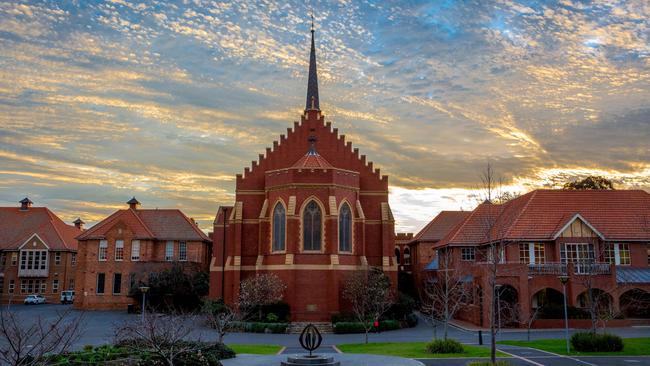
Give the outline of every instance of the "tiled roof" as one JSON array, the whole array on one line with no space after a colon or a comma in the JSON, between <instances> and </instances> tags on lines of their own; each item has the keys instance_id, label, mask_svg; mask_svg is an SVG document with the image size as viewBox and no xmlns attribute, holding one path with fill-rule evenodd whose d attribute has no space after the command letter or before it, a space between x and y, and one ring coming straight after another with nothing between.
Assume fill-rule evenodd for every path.
<instances>
[{"instance_id":1,"label":"tiled roof","mask_svg":"<svg viewBox=\"0 0 650 366\"><path fill-rule=\"evenodd\" d=\"M455 245L480 244L493 240L527 240L532 239L553 240L565 226L578 215L601 234L607 240L650 240L650 194L641 190L536 190L501 205L485 203L481 204L446 236L439 242L439 246L450 244Z\"/></svg>"},{"instance_id":2,"label":"tiled roof","mask_svg":"<svg viewBox=\"0 0 650 366\"><path fill-rule=\"evenodd\" d=\"M414 237L412 241L429 241L433 242L438 241L441 239L460 222L468 216L472 212L468 211L442 211L418 233Z\"/></svg>"},{"instance_id":3,"label":"tiled roof","mask_svg":"<svg viewBox=\"0 0 650 366\"><path fill-rule=\"evenodd\" d=\"M0 249L17 249L27 240L36 234L53 250L77 250L77 241L75 237L83 232L74 226L65 223L51 211L45 207L31 207L25 211L17 207L0 207Z\"/></svg>"},{"instance_id":4,"label":"tiled roof","mask_svg":"<svg viewBox=\"0 0 650 366\"><path fill-rule=\"evenodd\" d=\"M310 168L314 169L315 168L328 169L333 167L328 161L319 154L314 152L309 152L298 160L297 162L293 164L292 168L300 168L298 169L306 168Z\"/></svg>"},{"instance_id":5,"label":"tiled roof","mask_svg":"<svg viewBox=\"0 0 650 366\"><path fill-rule=\"evenodd\" d=\"M616 277L617 283L650 283L650 268L640 268L630 267L616 266Z\"/></svg>"},{"instance_id":6,"label":"tiled roof","mask_svg":"<svg viewBox=\"0 0 650 366\"><path fill-rule=\"evenodd\" d=\"M210 239L186 216L179 209L126 209L117 211L88 230L78 237L79 240L96 239L104 238L106 233L118 222L122 222L132 230L136 238L145 239L170 240L196 240L209 241Z\"/></svg>"}]
</instances>

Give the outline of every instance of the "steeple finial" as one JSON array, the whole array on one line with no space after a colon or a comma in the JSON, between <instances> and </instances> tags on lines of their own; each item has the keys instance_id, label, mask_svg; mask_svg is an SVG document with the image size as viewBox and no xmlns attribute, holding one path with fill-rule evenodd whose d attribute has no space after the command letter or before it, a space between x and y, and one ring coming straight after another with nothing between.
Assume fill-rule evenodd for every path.
<instances>
[{"instance_id":1,"label":"steeple finial","mask_svg":"<svg viewBox=\"0 0 650 366\"><path fill-rule=\"evenodd\" d=\"M308 85L306 103L306 110L319 110L319 102L318 87L317 72L316 59L315 46L314 33L315 33L313 12L312 11L311 20L311 42L310 59L309 68Z\"/></svg>"}]
</instances>

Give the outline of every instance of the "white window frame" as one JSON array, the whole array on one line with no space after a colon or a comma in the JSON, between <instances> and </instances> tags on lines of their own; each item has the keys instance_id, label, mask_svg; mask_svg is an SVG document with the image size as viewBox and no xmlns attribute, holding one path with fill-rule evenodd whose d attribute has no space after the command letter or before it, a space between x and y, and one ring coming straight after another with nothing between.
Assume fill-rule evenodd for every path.
<instances>
[{"instance_id":1,"label":"white window frame","mask_svg":"<svg viewBox=\"0 0 650 366\"><path fill-rule=\"evenodd\" d=\"M165 261L173 261L174 257L174 242L172 241L168 241L166 242L165 251ZM171 255L170 253L171 251Z\"/></svg>"},{"instance_id":2,"label":"white window frame","mask_svg":"<svg viewBox=\"0 0 650 366\"><path fill-rule=\"evenodd\" d=\"M131 261L140 261L140 247L141 243L140 240L132 240L131 243Z\"/></svg>"},{"instance_id":3,"label":"white window frame","mask_svg":"<svg viewBox=\"0 0 650 366\"><path fill-rule=\"evenodd\" d=\"M98 261L107 261L108 241L106 240L100 240L99 244L98 257Z\"/></svg>"},{"instance_id":4,"label":"white window frame","mask_svg":"<svg viewBox=\"0 0 650 366\"><path fill-rule=\"evenodd\" d=\"M179 261L186 261L188 260L187 251L187 242L185 241L179 241Z\"/></svg>"},{"instance_id":5,"label":"white window frame","mask_svg":"<svg viewBox=\"0 0 650 366\"><path fill-rule=\"evenodd\" d=\"M77 253L71 253L71 266L75 266L77 261Z\"/></svg>"},{"instance_id":6,"label":"white window frame","mask_svg":"<svg viewBox=\"0 0 650 366\"><path fill-rule=\"evenodd\" d=\"M124 257L124 240L116 240L115 243L115 252L114 257L115 261L123 261ZM118 253L121 253L121 255L118 259ZM120 249L122 250L117 250Z\"/></svg>"},{"instance_id":7,"label":"white window frame","mask_svg":"<svg viewBox=\"0 0 650 366\"><path fill-rule=\"evenodd\" d=\"M465 261L469 262L477 260L476 259L476 252L475 247L461 247L461 261ZM468 252L466 257L465 253L463 253L467 250Z\"/></svg>"},{"instance_id":8,"label":"white window frame","mask_svg":"<svg viewBox=\"0 0 650 366\"><path fill-rule=\"evenodd\" d=\"M57 293L59 289L59 281L58 279L54 279L52 285L52 293Z\"/></svg>"},{"instance_id":9,"label":"white window frame","mask_svg":"<svg viewBox=\"0 0 650 366\"><path fill-rule=\"evenodd\" d=\"M61 252L55 252L55 265L60 265L61 263Z\"/></svg>"}]
</instances>

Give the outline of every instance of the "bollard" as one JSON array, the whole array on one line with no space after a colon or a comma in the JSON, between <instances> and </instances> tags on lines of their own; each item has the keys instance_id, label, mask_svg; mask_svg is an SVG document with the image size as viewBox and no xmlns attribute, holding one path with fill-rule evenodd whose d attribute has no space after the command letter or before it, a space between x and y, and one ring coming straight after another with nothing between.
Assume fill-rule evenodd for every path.
<instances>
[{"instance_id":1,"label":"bollard","mask_svg":"<svg viewBox=\"0 0 650 366\"><path fill-rule=\"evenodd\" d=\"M483 343L482 330L480 330L478 331L479 345L483 345Z\"/></svg>"}]
</instances>

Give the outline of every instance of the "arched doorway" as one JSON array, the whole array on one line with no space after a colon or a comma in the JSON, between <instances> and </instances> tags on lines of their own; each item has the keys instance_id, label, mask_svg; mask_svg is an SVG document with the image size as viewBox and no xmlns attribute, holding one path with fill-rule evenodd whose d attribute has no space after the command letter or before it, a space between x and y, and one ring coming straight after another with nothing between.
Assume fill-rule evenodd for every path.
<instances>
[{"instance_id":1,"label":"arched doorway","mask_svg":"<svg viewBox=\"0 0 650 366\"><path fill-rule=\"evenodd\" d=\"M512 285L497 285L495 293L497 324L501 327L517 327L520 321L519 316L519 309L518 292Z\"/></svg>"},{"instance_id":2,"label":"arched doorway","mask_svg":"<svg viewBox=\"0 0 650 366\"><path fill-rule=\"evenodd\" d=\"M612 296L608 293L600 289L596 288L592 288L583 292L579 295L577 299L578 306L588 311L592 309L597 313L607 313L612 311L613 301Z\"/></svg>"},{"instance_id":3,"label":"arched doorway","mask_svg":"<svg viewBox=\"0 0 650 366\"><path fill-rule=\"evenodd\" d=\"M650 292L649 292L636 288L624 292L619 298L619 303L621 311L626 318L650 318Z\"/></svg>"},{"instance_id":4,"label":"arched doorway","mask_svg":"<svg viewBox=\"0 0 650 366\"><path fill-rule=\"evenodd\" d=\"M535 293L532 298L531 304L533 308L547 308L562 307L564 302L564 298L563 294L559 291L552 288L544 288Z\"/></svg>"}]
</instances>

